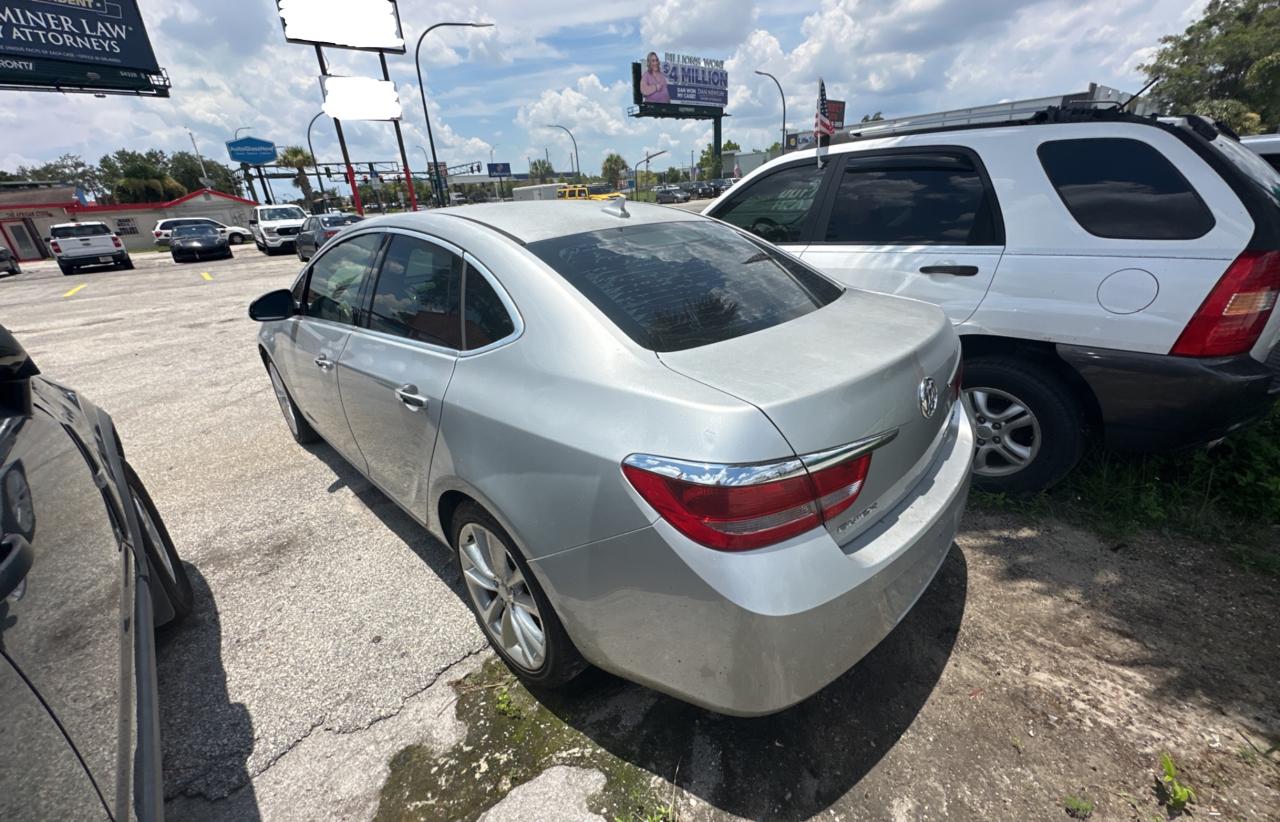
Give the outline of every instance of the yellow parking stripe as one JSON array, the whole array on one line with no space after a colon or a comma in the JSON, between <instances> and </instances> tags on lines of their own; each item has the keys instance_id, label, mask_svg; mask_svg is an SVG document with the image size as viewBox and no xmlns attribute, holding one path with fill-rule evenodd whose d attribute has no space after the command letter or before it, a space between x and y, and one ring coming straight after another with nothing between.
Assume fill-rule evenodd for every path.
<instances>
[{"instance_id":1,"label":"yellow parking stripe","mask_svg":"<svg viewBox=\"0 0 1280 822\"><path fill-rule=\"evenodd\" d=\"M72 288L66 292L63 296L64 298L73 296L87 286L87 284L81 284Z\"/></svg>"},{"instance_id":2,"label":"yellow parking stripe","mask_svg":"<svg viewBox=\"0 0 1280 822\"><path fill-rule=\"evenodd\" d=\"M202 272L201 274L202 278L206 281L212 281L213 277L207 272Z\"/></svg>"}]
</instances>

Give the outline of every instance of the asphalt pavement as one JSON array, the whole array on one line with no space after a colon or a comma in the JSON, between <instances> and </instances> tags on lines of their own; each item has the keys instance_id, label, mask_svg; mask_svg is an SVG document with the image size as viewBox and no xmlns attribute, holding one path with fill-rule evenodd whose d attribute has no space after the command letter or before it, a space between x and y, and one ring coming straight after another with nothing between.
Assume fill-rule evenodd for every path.
<instances>
[{"instance_id":1,"label":"asphalt pavement","mask_svg":"<svg viewBox=\"0 0 1280 822\"><path fill-rule=\"evenodd\" d=\"M237 246L234 260L175 265L166 254L135 254L135 271L94 270L64 277L52 262L25 264L21 276L0 278L0 321L23 343L45 376L73 388L111 412L129 458L145 481L191 574L197 595L196 611L185 624L160 636L160 680L167 793L173 818L318 818L346 806L354 817L371 815L390 758L401 748L437 732L423 722L389 735L390 721L408 708L420 709L441 672L487 646L459 594L459 576L451 555L324 444L302 448L289 437L256 347L257 324L247 318L247 304L262 292L290 286L301 265L293 255L266 257L250 246ZM288 757L306 740L307 778L269 788L272 768L289 766ZM297 782L309 785L303 805L292 793ZM448 732L450 716L435 723Z\"/></svg>"}]
</instances>

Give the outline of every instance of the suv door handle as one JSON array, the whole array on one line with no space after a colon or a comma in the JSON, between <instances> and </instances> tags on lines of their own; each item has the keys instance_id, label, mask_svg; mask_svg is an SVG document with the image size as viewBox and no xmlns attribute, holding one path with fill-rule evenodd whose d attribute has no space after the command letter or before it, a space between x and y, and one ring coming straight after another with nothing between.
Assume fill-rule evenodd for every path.
<instances>
[{"instance_id":1,"label":"suv door handle","mask_svg":"<svg viewBox=\"0 0 1280 822\"><path fill-rule=\"evenodd\" d=\"M406 384L394 390L394 392L397 398L410 410L415 412L426 408L428 403L428 398L419 394L416 385L410 384Z\"/></svg>"},{"instance_id":2,"label":"suv door handle","mask_svg":"<svg viewBox=\"0 0 1280 822\"><path fill-rule=\"evenodd\" d=\"M34 553L27 539L18 534L6 534L0 542L0 600L15 594L20 597L25 579L33 564Z\"/></svg>"},{"instance_id":3,"label":"suv door handle","mask_svg":"<svg viewBox=\"0 0 1280 822\"><path fill-rule=\"evenodd\" d=\"M322 354L315 358L314 361L315 365L321 369L326 371L332 369L334 365L333 361L328 359L325 355Z\"/></svg>"},{"instance_id":4,"label":"suv door handle","mask_svg":"<svg viewBox=\"0 0 1280 822\"><path fill-rule=\"evenodd\" d=\"M977 266L967 265L929 265L919 268L920 273L931 274L947 274L957 276L974 276L978 274L979 270Z\"/></svg>"}]
</instances>

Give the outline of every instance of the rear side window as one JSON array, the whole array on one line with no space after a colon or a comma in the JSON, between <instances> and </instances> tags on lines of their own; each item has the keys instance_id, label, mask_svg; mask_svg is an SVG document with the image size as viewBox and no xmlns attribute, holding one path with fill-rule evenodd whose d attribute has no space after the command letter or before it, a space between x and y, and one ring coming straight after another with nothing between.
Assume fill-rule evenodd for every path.
<instances>
[{"instance_id":1,"label":"rear side window","mask_svg":"<svg viewBox=\"0 0 1280 822\"><path fill-rule=\"evenodd\" d=\"M770 242L785 243L801 241L805 223L813 208L825 171L817 167L817 163L806 163L777 171L747 184L725 207L716 211L713 216L751 232Z\"/></svg>"},{"instance_id":2,"label":"rear side window","mask_svg":"<svg viewBox=\"0 0 1280 822\"><path fill-rule=\"evenodd\" d=\"M996 220L994 198L970 159L962 155L923 152L918 154L875 155L849 158L836 191L824 238L827 243L894 245L940 244L945 245L1002 245Z\"/></svg>"},{"instance_id":3,"label":"rear side window","mask_svg":"<svg viewBox=\"0 0 1280 822\"><path fill-rule=\"evenodd\" d=\"M432 243L396 233L392 238L383 262L375 289L369 320L369 329L456 350L462 348L461 293L462 261L460 257Z\"/></svg>"},{"instance_id":4,"label":"rear side window","mask_svg":"<svg viewBox=\"0 0 1280 822\"><path fill-rule=\"evenodd\" d=\"M514 324L505 306L489 282L475 269L468 265L466 274L464 346L467 351L483 347L506 337L514 332Z\"/></svg>"},{"instance_id":5,"label":"rear side window","mask_svg":"<svg viewBox=\"0 0 1280 822\"><path fill-rule=\"evenodd\" d=\"M1066 207L1078 224L1091 234L1102 238L1155 240L1186 240L1201 237L1214 226L1214 217L1187 180L1157 149L1141 141L1121 138L1091 138L1047 142L1039 146L1038 155L1045 172Z\"/></svg>"},{"instance_id":6,"label":"rear side window","mask_svg":"<svg viewBox=\"0 0 1280 822\"><path fill-rule=\"evenodd\" d=\"M52 228L50 236L55 239L89 237L107 235L111 234L111 230L104 224L79 224L79 225L56 227Z\"/></svg>"},{"instance_id":7,"label":"rear side window","mask_svg":"<svg viewBox=\"0 0 1280 822\"><path fill-rule=\"evenodd\" d=\"M828 305L842 293L842 288L784 254L747 238L732 229L712 222L682 221L606 229L531 243L528 248L584 295L613 323L641 347L660 352L683 350L730 339L784 323Z\"/></svg>"},{"instance_id":8,"label":"rear side window","mask_svg":"<svg viewBox=\"0 0 1280 822\"><path fill-rule=\"evenodd\" d=\"M384 235L375 233L360 236L335 246L318 258L311 268L306 297L306 314L312 317L353 325L358 317L361 284L375 257Z\"/></svg>"},{"instance_id":9,"label":"rear side window","mask_svg":"<svg viewBox=\"0 0 1280 822\"><path fill-rule=\"evenodd\" d=\"M1280 155L1274 154L1267 156L1259 155L1238 141L1221 134L1208 144L1214 148L1238 169L1269 198L1274 205L1280 208Z\"/></svg>"}]
</instances>

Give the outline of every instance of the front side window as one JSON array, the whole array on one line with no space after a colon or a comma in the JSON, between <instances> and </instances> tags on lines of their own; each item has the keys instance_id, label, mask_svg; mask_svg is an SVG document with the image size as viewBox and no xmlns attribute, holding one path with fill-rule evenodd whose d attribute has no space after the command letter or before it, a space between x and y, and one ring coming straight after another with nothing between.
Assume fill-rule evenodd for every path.
<instances>
[{"instance_id":1,"label":"front side window","mask_svg":"<svg viewBox=\"0 0 1280 822\"><path fill-rule=\"evenodd\" d=\"M764 330L815 311L838 298L843 289L795 259L748 238L730 228L708 221L675 221L593 231L531 243L527 248L591 301L613 323L641 347L660 352L684 350Z\"/></svg>"},{"instance_id":2,"label":"front side window","mask_svg":"<svg viewBox=\"0 0 1280 822\"><path fill-rule=\"evenodd\" d=\"M462 349L461 284L463 262L458 256L434 244L397 233L392 237L377 280L369 320L369 329L452 349Z\"/></svg>"},{"instance_id":3,"label":"front side window","mask_svg":"<svg viewBox=\"0 0 1280 822\"><path fill-rule=\"evenodd\" d=\"M1091 138L1045 142L1038 147L1038 155L1047 176L1073 218L1089 233L1102 238L1156 240L1186 240L1201 237L1214 226L1214 217L1187 180L1156 148L1139 140L1120 138Z\"/></svg>"},{"instance_id":4,"label":"front side window","mask_svg":"<svg viewBox=\"0 0 1280 822\"><path fill-rule=\"evenodd\" d=\"M506 308L496 292L486 279L474 268L468 265L466 274L464 344L466 351L480 348L502 339L515 332L514 324Z\"/></svg>"},{"instance_id":5,"label":"front side window","mask_svg":"<svg viewBox=\"0 0 1280 822\"><path fill-rule=\"evenodd\" d=\"M999 244L994 219L994 200L972 162L966 156L940 153L878 155L848 158L836 192L824 237L828 243L887 245L990 245Z\"/></svg>"},{"instance_id":6,"label":"front side window","mask_svg":"<svg viewBox=\"0 0 1280 822\"><path fill-rule=\"evenodd\" d=\"M778 171L749 183L724 207L712 215L774 243L791 243L801 241L805 223L814 205L825 171L817 167L816 163L806 163Z\"/></svg>"},{"instance_id":7,"label":"front side window","mask_svg":"<svg viewBox=\"0 0 1280 822\"><path fill-rule=\"evenodd\" d=\"M353 238L328 250L312 264L306 296L306 316L347 324L354 324L358 319L360 286L375 257L383 239L383 234L375 233Z\"/></svg>"}]
</instances>

